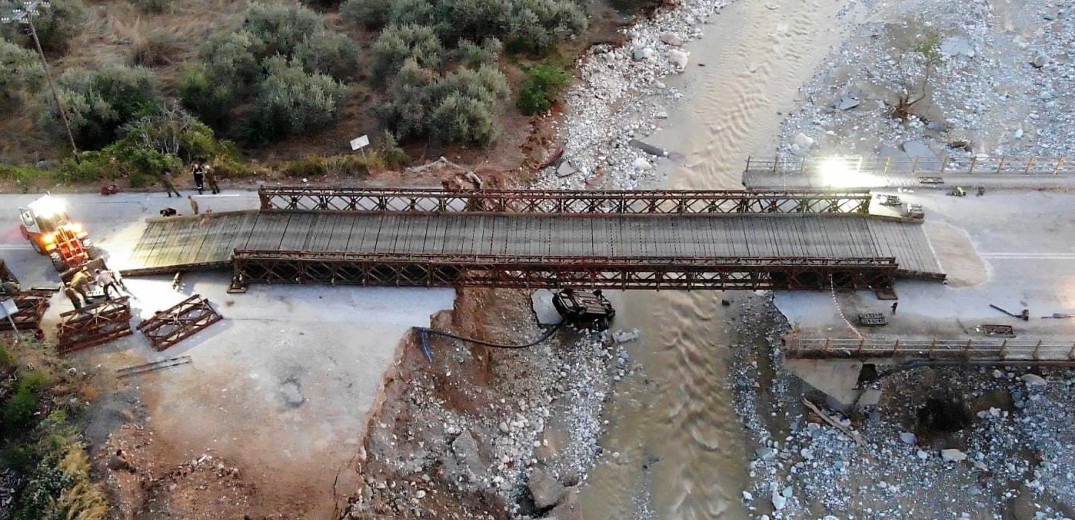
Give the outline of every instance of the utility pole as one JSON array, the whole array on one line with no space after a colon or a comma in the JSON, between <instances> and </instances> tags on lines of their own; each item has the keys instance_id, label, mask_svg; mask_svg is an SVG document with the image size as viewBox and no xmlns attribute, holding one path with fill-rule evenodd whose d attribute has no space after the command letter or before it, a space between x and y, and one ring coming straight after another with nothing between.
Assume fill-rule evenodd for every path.
<instances>
[{"instance_id":1,"label":"utility pole","mask_svg":"<svg viewBox=\"0 0 1075 520\"><path fill-rule=\"evenodd\" d=\"M38 8L48 8L51 4L47 1L35 0L30 2L15 2L11 16L0 17L0 23L25 23L29 25L30 32L41 61L48 85L67 134L75 161L79 163L79 154L67 116L57 92L33 22L33 16L37 14Z\"/></svg>"}]
</instances>

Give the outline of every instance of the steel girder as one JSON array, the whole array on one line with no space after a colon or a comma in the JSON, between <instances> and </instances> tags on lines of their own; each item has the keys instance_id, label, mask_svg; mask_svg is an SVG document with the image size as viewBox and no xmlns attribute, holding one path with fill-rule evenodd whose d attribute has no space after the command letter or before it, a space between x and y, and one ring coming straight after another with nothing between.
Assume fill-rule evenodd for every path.
<instances>
[{"instance_id":1,"label":"steel girder","mask_svg":"<svg viewBox=\"0 0 1075 520\"><path fill-rule=\"evenodd\" d=\"M603 215L622 214L669 214L800 213L867 213L870 202L869 192L846 192L815 190L789 191L564 191L542 190L489 190L462 192L434 189L266 187L259 189L262 210L292 210L414 213L467 212Z\"/></svg>"},{"instance_id":2,"label":"steel girder","mask_svg":"<svg viewBox=\"0 0 1075 520\"><path fill-rule=\"evenodd\" d=\"M140 323L137 328L144 334L158 351L162 351L195 334L224 318L213 309L207 299L195 294L182 302L165 310L156 312L154 316Z\"/></svg>"},{"instance_id":3,"label":"steel girder","mask_svg":"<svg viewBox=\"0 0 1075 520\"><path fill-rule=\"evenodd\" d=\"M808 359L851 359L862 360L895 358L909 360L933 360L1046 362L1051 361L1075 361L1075 342L1062 343L1058 342L1045 343L1041 341L983 341L974 339L960 340L900 340L807 338L791 337L785 339L785 354L787 358Z\"/></svg>"},{"instance_id":4,"label":"steel girder","mask_svg":"<svg viewBox=\"0 0 1075 520\"><path fill-rule=\"evenodd\" d=\"M10 316L16 327L20 332L31 331L38 328L42 317L50 305L50 299L52 295L50 291L24 291L16 294L12 299L19 311ZM0 331L12 330L11 322L5 318L0 318Z\"/></svg>"},{"instance_id":5,"label":"steel girder","mask_svg":"<svg viewBox=\"0 0 1075 520\"><path fill-rule=\"evenodd\" d=\"M83 307L81 310L72 310L60 314L61 321L57 326L57 350L61 355L99 345L132 334L130 323L131 313L128 296Z\"/></svg>"},{"instance_id":6,"label":"steel girder","mask_svg":"<svg viewBox=\"0 0 1075 520\"><path fill-rule=\"evenodd\" d=\"M235 250L232 290L243 290L249 283L313 283L384 286L536 288L671 289L754 289L816 290L836 287L875 290L891 288L897 265L894 258L673 258L635 257L601 258L572 257L473 255L413 255Z\"/></svg>"}]
</instances>

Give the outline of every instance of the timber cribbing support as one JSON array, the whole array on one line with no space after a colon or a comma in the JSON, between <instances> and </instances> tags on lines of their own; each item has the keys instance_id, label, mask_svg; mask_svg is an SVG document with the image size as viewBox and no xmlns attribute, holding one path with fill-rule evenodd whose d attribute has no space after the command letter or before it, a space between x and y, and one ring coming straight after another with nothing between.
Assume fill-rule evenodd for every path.
<instances>
[{"instance_id":1,"label":"timber cribbing support","mask_svg":"<svg viewBox=\"0 0 1075 520\"><path fill-rule=\"evenodd\" d=\"M606 215L780 213L838 214L867 214L871 200L869 192L855 191L850 192L819 190L775 191L611 191L509 190L454 191L439 189L272 187L262 187L258 190L262 210L291 210L399 213L428 213L465 212Z\"/></svg>"},{"instance_id":2,"label":"timber cribbing support","mask_svg":"<svg viewBox=\"0 0 1075 520\"><path fill-rule=\"evenodd\" d=\"M790 290L828 290L832 286L857 289L890 290L897 267L895 258L682 258L626 257L602 258L551 256L463 255L412 255L256 250L236 250L233 259L234 272L231 291L243 292L250 283L285 284L320 283L326 284L386 286L448 287L639 289Z\"/></svg>"}]
</instances>

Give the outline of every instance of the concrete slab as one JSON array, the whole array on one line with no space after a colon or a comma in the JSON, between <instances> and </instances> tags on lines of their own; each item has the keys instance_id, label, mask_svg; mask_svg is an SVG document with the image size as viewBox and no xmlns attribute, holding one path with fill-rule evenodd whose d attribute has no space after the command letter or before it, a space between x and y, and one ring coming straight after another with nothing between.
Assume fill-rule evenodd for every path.
<instances>
[{"instance_id":1,"label":"concrete slab","mask_svg":"<svg viewBox=\"0 0 1075 520\"><path fill-rule=\"evenodd\" d=\"M552 302L554 292L547 289L538 289L531 294L532 306L540 326L550 326L562 323L563 319L555 308Z\"/></svg>"},{"instance_id":2,"label":"concrete slab","mask_svg":"<svg viewBox=\"0 0 1075 520\"><path fill-rule=\"evenodd\" d=\"M854 337L838 311L853 317L859 312L883 311L889 314L889 325L874 331L859 327L860 332L872 338L943 339L965 338L977 333L974 329L984 323L1006 324L1014 326L1018 340L1075 340L1075 319L1041 319L1054 313L1075 313L1075 220L1071 219L1070 208L1075 206L1075 193L1004 191L988 191L985 196L950 197L934 192L903 191L900 195L906 202L922 204L926 211L926 231L943 269L953 280L950 285L921 281L898 281L895 288L899 298L899 307L895 315L871 293L837 293L838 310L831 293L777 292L775 301L779 309L808 336ZM1032 319L1027 322L1006 316L990 308L989 303L1018 310L1029 307Z\"/></svg>"},{"instance_id":3,"label":"concrete slab","mask_svg":"<svg viewBox=\"0 0 1075 520\"><path fill-rule=\"evenodd\" d=\"M783 367L787 370L811 386L837 401L844 407L854 405L859 397L860 392L856 389L859 375L864 363L846 360L785 359Z\"/></svg>"}]
</instances>

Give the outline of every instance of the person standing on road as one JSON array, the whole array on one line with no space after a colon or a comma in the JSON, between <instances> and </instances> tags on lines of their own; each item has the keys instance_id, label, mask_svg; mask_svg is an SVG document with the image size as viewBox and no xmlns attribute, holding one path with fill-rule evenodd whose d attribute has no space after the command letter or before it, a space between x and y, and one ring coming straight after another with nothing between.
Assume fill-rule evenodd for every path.
<instances>
[{"instance_id":1,"label":"person standing on road","mask_svg":"<svg viewBox=\"0 0 1075 520\"><path fill-rule=\"evenodd\" d=\"M79 294L76 290L72 288L70 284L64 284L63 293L68 297L76 311L81 311L82 307L82 302L80 299Z\"/></svg>"},{"instance_id":2,"label":"person standing on road","mask_svg":"<svg viewBox=\"0 0 1075 520\"><path fill-rule=\"evenodd\" d=\"M210 189L212 194L219 194L220 192L219 186L218 186L215 174L212 168L208 163L203 160L203 168L204 178Z\"/></svg>"},{"instance_id":3,"label":"person standing on road","mask_svg":"<svg viewBox=\"0 0 1075 520\"><path fill-rule=\"evenodd\" d=\"M181 197L181 195L176 188L169 172L165 172L160 175L160 180L165 188L169 198L171 198L173 193L174 193L176 197Z\"/></svg>"},{"instance_id":4,"label":"person standing on road","mask_svg":"<svg viewBox=\"0 0 1075 520\"><path fill-rule=\"evenodd\" d=\"M896 314L897 309L898 305L898 300L897 302L893 302L893 303L891 306L891 310L893 315Z\"/></svg>"},{"instance_id":5,"label":"person standing on road","mask_svg":"<svg viewBox=\"0 0 1075 520\"><path fill-rule=\"evenodd\" d=\"M117 297L121 295L119 286L116 282L116 276L111 270L105 269L95 269L95 279L97 284L103 289L106 299L111 300L110 289L115 290Z\"/></svg>"},{"instance_id":6,"label":"person standing on road","mask_svg":"<svg viewBox=\"0 0 1075 520\"><path fill-rule=\"evenodd\" d=\"M199 194L202 194L204 190L204 170L200 160L195 160L193 164L191 169L195 184L195 186Z\"/></svg>"}]
</instances>

